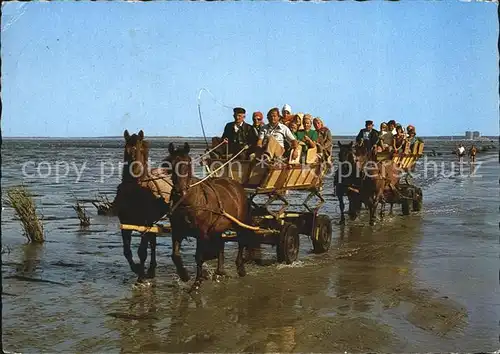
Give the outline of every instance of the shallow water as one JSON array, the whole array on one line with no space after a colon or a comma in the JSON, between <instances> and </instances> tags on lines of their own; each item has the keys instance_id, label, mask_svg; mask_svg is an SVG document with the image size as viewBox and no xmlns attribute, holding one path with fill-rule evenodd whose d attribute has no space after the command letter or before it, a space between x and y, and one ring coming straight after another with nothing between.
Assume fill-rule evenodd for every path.
<instances>
[{"instance_id":1,"label":"shallow water","mask_svg":"<svg viewBox=\"0 0 500 354\"><path fill-rule=\"evenodd\" d=\"M122 255L118 218L96 216L96 209L89 204L92 225L82 230L72 208L75 198L92 198L99 192L109 193L111 199L120 179L118 165L112 177L99 180L100 163L111 160L117 165L123 154L120 140L48 141L5 141L2 145L2 189L23 182L33 191L44 215L47 241L43 246L26 246L19 222L7 206L2 212L3 344L5 350L23 352L47 351L80 352L236 352L245 351L268 352L362 352L373 351L396 352L493 351L499 349L500 292L498 286L498 185L499 167L497 150L479 154L475 177L469 176L469 166L465 163L463 176L451 176L454 142L436 140L427 142L426 151L435 149L443 155L428 159L444 166L447 175L436 176L431 172L416 178L424 193L424 210L409 216L401 216L399 207L374 227L367 226L367 214L343 227L334 225L331 250L325 255L312 255L310 240L302 236L299 261L289 266L276 264L274 248L264 245L264 265L247 264L247 277L238 278L234 268L235 244L227 243L226 269L231 277L220 282L205 281L199 294L189 295L185 291L191 283L184 284L178 280L170 258L170 238L159 238L157 277L150 288L133 288L135 278ZM76 183L77 172L71 171L66 178L22 178L21 165L29 160L50 162L53 169L57 161L75 162L79 169L86 163L81 179ZM338 221L338 203L332 196L331 181L327 180L325 191L327 201L323 213ZM194 240L184 243L183 259L194 277ZM151 159L158 162L166 152L166 140L152 142ZM213 260L206 265L210 271L215 267ZM135 256L138 241L135 237L133 247ZM51 282L32 282L33 278ZM104 171L110 174L110 164Z\"/></svg>"}]
</instances>

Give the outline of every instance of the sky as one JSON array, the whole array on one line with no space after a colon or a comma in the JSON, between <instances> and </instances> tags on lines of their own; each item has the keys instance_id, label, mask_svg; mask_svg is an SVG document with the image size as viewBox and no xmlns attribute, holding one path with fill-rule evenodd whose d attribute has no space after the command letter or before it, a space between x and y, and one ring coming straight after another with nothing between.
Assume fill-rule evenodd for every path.
<instances>
[{"instance_id":1,"label":"sky","mask_svg":"<svg viewBox=\"0 0 500 354\"><path fill-rule=\"evenodd\" d=\"M232 121L232 107L241 106L247 110L247 122L251 122L251 112L260 111L266 115L269 109L290 104L294 113L301 112L321 117L334 135L354 135L363 127L366 119L373 120L376 124L393 119L405 125L415 125L418 136L463 135L466 130L478 130L484 135L499 135L498 64L498 29L497 4L472 1L408 1L397 2L355 2L337 1L325 2L243 1L209 2L199 1L159 2L26 2L2 3L1 53L2 61L2 136L7 137L84 137L121 136L126 128L132 133L143 129L146 136L202 136L198 107L198 102L207 136L221 136L225 123Z\"/></svg>"}]
</instances>

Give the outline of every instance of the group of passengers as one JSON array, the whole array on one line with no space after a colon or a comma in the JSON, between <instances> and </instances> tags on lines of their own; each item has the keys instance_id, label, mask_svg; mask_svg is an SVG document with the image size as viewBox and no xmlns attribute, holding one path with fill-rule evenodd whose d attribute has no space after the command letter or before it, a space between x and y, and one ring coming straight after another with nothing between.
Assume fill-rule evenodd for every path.
<instances>
[{"instance_id":1,"label":"group of passengers","mask_svg":"<svg viewBox=\"0 0 500 354\"><path fill-rule=\"evenodd\" d=\"M265 125L263 113L257 111L252 114L252 125L245 122L246 112L244 108L238 107L233 109L233 115L234 121L226 124L221 139L227 142L228 155L240 154L239 159L250 159L257 157L270 159L277 158L283 158L310 163L321 161L331 162L332 149L333 145L331 132L319 117L314 118L309 114L298 113L293 114L290 105L285 104L280 112L279 108L273 108L268 111L267 116L268 123ZM222 141L218 138L213 138L213 146L217 145ZM247 150L240 152L246 145L250 146ZM222 149L218 149L219 153L222 153Z\"/></svg>"},{"instance_id":2,"label":"group of passengers","mask_svg":"<svg viewBox=\"0 0 500 354\"><path fill-rule=\"evenodd\" d=\"M402 125L392 120L380 123L380 132L373 128L373 121L367 120L365 123L365 128L360 130L356 138L357 145L363 145L366 149L368 151L375 153L387 152L392 153L400 153L407 154L411 152L415 143L422 140L416 136L416 128L412 125L408 125L405 130Z\"/></svg>"}]
</instances>

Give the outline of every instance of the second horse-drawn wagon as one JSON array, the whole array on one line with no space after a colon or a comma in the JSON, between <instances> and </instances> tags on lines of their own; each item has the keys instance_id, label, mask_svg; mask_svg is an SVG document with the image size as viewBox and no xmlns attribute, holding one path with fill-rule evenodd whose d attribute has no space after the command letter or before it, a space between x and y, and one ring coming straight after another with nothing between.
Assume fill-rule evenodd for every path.
<instances>
[{"instance_id":1,"label":"second horse-drawn wagon","mask_svg":"<svg viewBox=\"0 0 500 354\"><path fill-rule=\"evenodd\" d=\"M423 197L422 189L414 184L411 173L415 168L417 162L423 153L424 145L423 141L417 141L403 152L397 153L390 151L379 152L374 154L362 145L344 144L338 143L340 148L339 157L339 167L334 177L335 193L338 197L341 215L340 224L345 223L343 196L349 196L349 214L352 219L356 219L363 203L370 210L370 224L375 224L375 210L380 202L381 206L380 213L383 218L385 204L390 203L392 212L393 204L401 204L403 215L409 215L411 206L414 212L421 210Z\"/></svg>"}]
</instances>

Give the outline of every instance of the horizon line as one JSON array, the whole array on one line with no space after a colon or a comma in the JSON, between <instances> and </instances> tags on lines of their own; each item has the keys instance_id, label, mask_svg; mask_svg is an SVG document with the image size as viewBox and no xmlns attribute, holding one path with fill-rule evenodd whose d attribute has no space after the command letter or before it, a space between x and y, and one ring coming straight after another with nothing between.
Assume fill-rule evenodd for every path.
<instances>
[{"instance_id":1,"label":"horizon line","mask_svg":"<svg viewBox=\"0 0 500 354\"><path fill-rule=\"evenodd\" d=\"M1 136L1 139L94 139L117 138L123 138L122 134L115 136ZM462 135L419 135L420 137L435 138L444 137L444 138L448 137L459 138L465 140L479 140L482 138L500 138L500 135L481 135L480 137L473 139L469 139ZM146 139L151 138L177 138L200 139L206 139L202 136L165 136L159 135L155 136L151 135L147 135ZM356 134L341 134L337 135L333 134L332 137L350 137L358 135ZM211 139L213 137L207 137L207 139Z\"/></svg>"}]
</instances>

